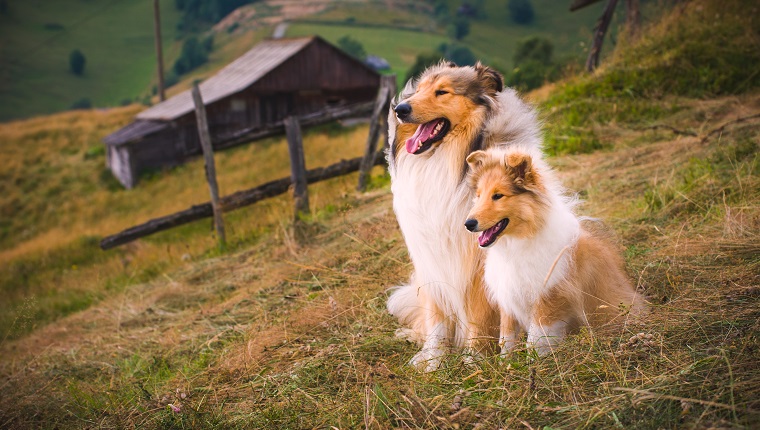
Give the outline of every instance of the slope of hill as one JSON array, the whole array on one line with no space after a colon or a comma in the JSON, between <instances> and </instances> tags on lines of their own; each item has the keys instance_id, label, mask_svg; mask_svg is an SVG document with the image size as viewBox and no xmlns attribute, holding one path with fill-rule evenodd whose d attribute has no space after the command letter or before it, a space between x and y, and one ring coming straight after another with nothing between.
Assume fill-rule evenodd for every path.
<instances>
[{"instance_id":1,"label":"slope of hill","mask_svg":"<svg viewBox=\"0 0 760 430\"><path fill-rule=\"evenodd\" d=\"M0 14L0 56L3 60L0 64L0 100L0 121L65 110L78 101L86 97L95 106L116 106L126 100L133 101L139 96L149 95L156 78L152 3L114 0L100 2L39 0L35 1L7 2L7 12ZM165 62L170 65L178 54L177 32L176 27L179 17L173 0L161 0ZM69 71L69 53L77 48L85 54L86 62L83 76L77 76Z\"/></svg>"},{"instance_id":2,"label":"slope of hill","mask_svg":"<svg viewBox=\"0 0 760 430\"><path fill-rule=\"evenodd\" d=\"M87 99L96 107L115 106L137 100L149 100L156 78L155 54L153 46L152 8L142 3L113 0L94 6L87 2L56 2L41 0L34 2L12 2L0 17L0 54L4 60L0 65L0 97L4 102L0 107L0 121L65 110L81 99ZM287 31L288 36L319 34L334 43L343 36L350 35L364 44L369 53L385 57L401 80L419 53L434 51L440 44L450 42L445 24L435 21L430 4L400 0L386 1L362 0L351 2L320 0L305 4L295 0L265 0L243 7L203 34L214 36L214 48L206 64L182 77L180 84L170 90L170 95L186 88L195 80L205 78L245 52L258 41L271 34L273 26L284 21L294 21ZM483 1L486 12L483 19L471 20L470 34L460 43L470 48L481 58L506 70L510 69L517 40L526 36L538 34L548 37L555 43L555 57L581 57L600 7L591 7L572 14L567 11L567 4L550 0L535 0L536 21L529 25L515 25L508 16L504 0ZM165 62L167 72L179 54L182 35L176 30L180 15L173 1L163 0L161 4ZM81 50L87 59L83 76L77 76L69 71L69 53L75 49ZM454 16L458 2L449 1L450 15Z\"/></svg>"},{"instance_id":3,"label":"slope of hill","mask_svg":"<svg viewBox=\"0 0 760 430\"><path fill-rule=\"evenodd\" d=\"M522 350L507 358L490 357L464 367L454 353L440 371L421 375L405 365L417 348L393 336L398 324L384 310L387 288L407 280L411 267L391 209L391 193L379 175L374 191L358 195L350 191L354 177L310 189L320 196L307 243L299 244L290 234L288 198L245 210L229 221L237 242L228 253L214 252L208 222L161 234L114 254L83 254L87 246L45 254L43 239L36 246L42 257L28 260L4 278L0 292L13 300L0 333L0 386L8 395L0 397L0 426L11 428L149 427L202 428L754 428L760 426L760 219L760 91L751 70L733 71L756 56L755 15L740 12L753 4L712 0L672 15L612 58L625 59L634 53L639 63L613 59L597 75L576 78L554 88L542 103L548 121L547 145L564 184L584 197L580 214L603 218L617 235L632 277L651 302L652 311L644 323L582 331L543 359ZM183 188L173 180L195 183L194 192L203 193L200 163L173 173L159 173L144 191L94 192L98 199L74 201L85 213L105 202L118 214L112 224L128 223L133 213L149 214L148 201L166 210ZM59 117L81 128L36 130L40 124L4 129L1 141L24 145L59 139L62 149L88 129L83 139L98 138L79 113ZM78 287L98 300L48 326L32 310L53 308L45 300ZM234 176L252 174L250 166L285 158L275 139L262 147L240 148L225 162ZM347 136L330 129L315 132L314 158L327 148L359 148L367 129L357 128ZM86 143L74 154L35 155L50 176L40 176L40 184L54 183L62 172L66 185L77 182L56 160L86 160ZM710 50L715 61L694 70L684 66L696 46ZM46 193L53 209L76 197L62 188ZM689 92L680 92L660 67L664 63L688 84ZM35 230L37 222L16 221L10 234ZM87 223L110 228L110 214L97 213ZM121 197L134 197L140 212L121 207ZM25 205L36 193L17 193L13 205ZM726 75L720 92L703 84ZM73 213L62 225L80 235ZM12 239L5 239L6 256L15 253ZM95 166L83 162L78 170L92 174ZM681 38L701 34L695 45ZM710 22L718 8L724 19ZM86 265L65 258L83 256ZM20 172L8 180L25 181ZM42 226L56 225L53 215ZM346 137L338 146L328 143Z\"/></svg>"},{"instance_id":4,"label":"slope of hill","mask_svg":"<svg viewBox=\"0 0 760 430\"><path fill-rule=\"evenodd\" d=\"M400 1L396 7L389 7L383 2L370 2L366 5L349 7L333 7L304 19L296 20L288 31L288 35L318 34L333 42L346 35L350 35L364 44L368 52L388 59L397 74L404 76L407 69L413 64L417 53L435 51L441 43L451 43L445 24L435 21L432 5L425 8L406 5ZM573 13L569 12L569 3L550 0L532 0L536 16L529 25L516 24L509 15L506 0L489 0L481 2L484 10L481 18L470 18L469 33L460 43L472 49L477 57L504 70L511 70L515 49L518 41L523 38L536 35L546 37L554 43L556 57L581 58L591 37L593 27L601 12L601 5L592 6ZM451 21L456 15L456 11L463 1L446 1ZM426 37L420 37L422 32ZM613 44L608 42L607 47Z\"/></svg>"}]
</instances>

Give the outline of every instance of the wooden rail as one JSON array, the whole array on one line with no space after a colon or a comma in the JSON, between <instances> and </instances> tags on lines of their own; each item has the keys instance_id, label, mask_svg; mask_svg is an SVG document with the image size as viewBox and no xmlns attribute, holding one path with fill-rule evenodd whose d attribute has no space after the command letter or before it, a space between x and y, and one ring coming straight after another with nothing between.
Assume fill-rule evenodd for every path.
<instances>
[{"instance_id":1,"label":"wooden rail","mask_svg":"<svg viewBox=\"0 0 760 430\"><path fill-rule=\"evenodd\" d=\"M150 220L144 223L127 229L113 235L108 236L101 240L100 245L101 249L106 250L158 232L201 219L213 216L213 210L210 202L206 202L176 213ZM287 177L265 183L256 187L238 192L221 198L220 203L223 212L228 212L287 192L292 184L292 177ZM306 170L306 183L310 184L344 175L358 171L363 157L359 157L348 160L344 160L329 166ZM385 158L382 152L377 152L372 165L381 165L385 163Z\"/></svg>"}]
</instances>

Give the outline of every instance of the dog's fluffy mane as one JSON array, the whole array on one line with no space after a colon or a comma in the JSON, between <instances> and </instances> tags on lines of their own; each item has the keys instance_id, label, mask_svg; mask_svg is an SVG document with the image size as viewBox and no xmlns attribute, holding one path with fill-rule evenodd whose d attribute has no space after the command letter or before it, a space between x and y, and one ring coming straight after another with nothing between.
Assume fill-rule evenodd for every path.
<instances>
[{"instance_id":1,"label":"dog's fluffy mane","mask_svg":"<svg viewBox=\"0 0 760 430\"><path fill-rule=\"evenodd\" d=\"M473 196L466 180L467 155L476 150L517 145L538 151L541 146L540 124L533 109L519 98L515 90L503 88L502 77L493 69L481 65L458 67L442 62L426 70L418 79L410 80L399 95L392 101L388 119L390 147L387 153L394 197L394 207L414 268L410 283L393 289L387 303L388 311L410 330L401 330L424 347L411 361L415 366L430 360L427 370L437 367L436 360L441 351L437 336L456 347L469 347L473 340L477 343L491 335L490 324L498 325L498 315L486 299L482 275L484 255L463 225ZM420 83L434 81L444 76L456 95L467 97L471 111L467 125L473 133L449 133L440 143L422 154L409 154L404 145L411 127L398 120L394 110L398 104L412 100ZM442 325L430 318L431 311L442 318Z\"/></svg>"},{"instance_id":2,"label":"dog's fluffy mane","mask_svg":"<svg viewBox=\"0 0 760 430\"><path fill-rule=\"evenodd\" d=\"M542 149L541 122L538 118L535 109L520 98L516 90L509 88L502 88L493 98L485 94L481 94L472 101L488 107L488 112L482 132L482 138L480 144L472 146L471 151L493 147L517 145L526 148ZM395 167L396 151L396 128L394 124L400 123L395 114L394 108L400 101L408 98L414 94L418 84L422 81L444 73L450 74L454 81L472 81L477 73L476 69L480 64L473 66L457 67L454 63L443 61L424 71L419 77L408 80L403 89L391 102L388 117L390 147L385 155L391 172Z\"/></svg>"}]
</instances>

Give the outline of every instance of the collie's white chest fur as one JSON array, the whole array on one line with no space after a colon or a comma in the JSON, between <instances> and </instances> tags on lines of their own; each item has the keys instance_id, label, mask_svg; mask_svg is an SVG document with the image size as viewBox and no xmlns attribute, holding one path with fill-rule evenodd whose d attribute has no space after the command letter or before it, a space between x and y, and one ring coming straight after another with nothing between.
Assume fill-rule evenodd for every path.
<instances>
[{"instance_id":1,"label":"collie's white chest fur","mask_svg":"<svg viewBox=\"0 0 760 430\"><path fill-rule=\"evenodd\" d=\"M561 205L552 205L542 229L534 237L525 239L516 238L506 235L498 240L488 249L485 267L485 278L488 292L494 304L513 314L520 325L527 330L531 324L532 312L540 297L548 292L553 286L566 277L572 261L572 248L577 241L580 231L580 224L573 213ZM546 282L546 277L551 271L551 275Z\"/></svg>"},{"instance_id":2,"label":"collie's white chest fur","mask_svg":"<svg viewBox=\"0 0 760 430\"><path fill-rule=\"evenodd\" d=\"M444 144L429 155L401 154L392 173L393 206L415 269L416 284L424 286L449 316L454 318L462 325L466 325L467 319L464 309L464 296L466 287L472 280L474 271L478 269L472 265L473 259L481 252L463 226L472 194L468 186L460 180L462 172L452 171L453 164Z\"/></svg>"}]
</instances>

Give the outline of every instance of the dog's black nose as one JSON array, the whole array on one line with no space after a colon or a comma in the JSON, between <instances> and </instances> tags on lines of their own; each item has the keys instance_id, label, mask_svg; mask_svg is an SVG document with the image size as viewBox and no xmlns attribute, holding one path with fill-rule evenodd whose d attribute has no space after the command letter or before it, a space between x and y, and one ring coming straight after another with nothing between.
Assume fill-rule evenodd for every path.
<instances>
[{"instance_id":1,"label":"dog's black nose","mask_svg":"<svg viewBox=\"0 0 760 430\"><path fill-rule=\"evenodd\" d=\"M394 109L399 118L403 118L406 117L411 114L412 110L411 104L407 103L402 103L398 105Z\"/></svg>"},{"instance_id":2,"label":"dog's black nose","mask_svg":"<svg viewBox=\"0 0 760 430\"><path fill-rule=\"evenodd\" d=\"M467 219L464 224L468 231L472 232L476 229L478 225L478 221L474 219Z\"/></svg>"}]
</instances>

